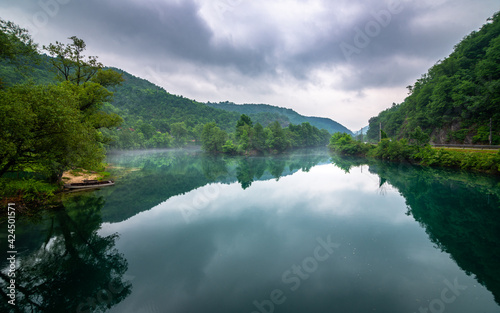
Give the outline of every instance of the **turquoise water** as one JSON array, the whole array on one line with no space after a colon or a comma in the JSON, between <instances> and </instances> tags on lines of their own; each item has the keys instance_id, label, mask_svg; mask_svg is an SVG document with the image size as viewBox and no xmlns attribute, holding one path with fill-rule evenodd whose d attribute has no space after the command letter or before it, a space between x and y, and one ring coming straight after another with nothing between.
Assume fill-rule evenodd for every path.
<instances>
[{"instance_id":1,"label":"turquoise water","mask_svg":"<svg viewBox=\"0 0 500 313\"><path fill-rule=\"evenodd\" d=\"M498 268L500 231L499 180L494 177L380 162L365 164L363 160L344 159L330 155L326 150L301 151L277 157L222 158L205 156L197 150L126 152L109 155L117 185L96 191L66 194L60 208L31 219L17 220L16 241L19 247L17 278L17 308L24 312L132 312L500 312L500 272Z\"/></svg>"}]
</instances>

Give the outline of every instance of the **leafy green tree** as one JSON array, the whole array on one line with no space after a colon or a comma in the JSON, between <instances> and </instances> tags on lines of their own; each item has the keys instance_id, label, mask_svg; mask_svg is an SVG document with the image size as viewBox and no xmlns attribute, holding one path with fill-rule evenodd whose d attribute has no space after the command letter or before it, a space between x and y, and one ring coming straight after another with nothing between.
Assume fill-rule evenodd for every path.
<instances>
[{"instance_id":1,"label":"leafy green tree","mask_svg":"<svg viewBox=\"0 0 500 313\"><path fill-rule=\"evenodd\" d=\"M248 151L253 145L254 130L252 124L251 118L246 115L242 114L236 124L235 135L238 145L238 150L242 152L247 153Z\"/></svg>"},{"instance_id":2,"label":"leafy green tree","mask_svg":"<svg viewBox=\"0 0 500 313\"><path fill-rule=\"evenodd\" d=\"M227 140L225 144L222 147L222 152L226 154L236 154L238 149L237 146L235 146L232 140Z\"/></svg>"},{"instance_id":3,"label":"leafy green tree","mask_svg":"<svg viewBox=\"0 0 500 313\"><path fill-rule=\"evenodd\" d=\"M10 169L35 168L40 165L55 178L59 178L64 170L71 167L97 168L104 157L104 149L96 139L97 133L93 120L86 119L79 108L78 98L68 86L63 84L46 86L24 85L12 87L0 92L0 119L4 122L0 123L0 176Z\"/></svg>"},{"instance_id":4,"label":"leafy green tree","mask_svg":"<svg viewBox=\"0 0 500 313\"><path fill-rule=\"evenodd\" d=\"M286 138L285 133L278 121L276 121L272 123L267 127L269 130L267 138L266 143L269 149L273 150L276 152L281 152L285 150L289 147L289 143Z\"/></svg>"},{"instance_id":5,"label":"leafy green tree","mask_svg":"<svg viewBox=\"0 0 500 313\"><path fill-rule=\"evenodd\" d=\"M254 127L254 138L252 148L260 152L261 152L265 151L266 147L266 134L264 131L264 129L260 123L256 123Z\"/></svg>"},{"instance_id":6,"label":"leafy green tree","mask_svg":"<svg viewBox=\"0 0 500 313\"><path fill-rule=\"evenodd\" d=\"M78 85L88 82L97 74L99 70L103 68L102 63L98 62L96 56L91 56L85 57L83 54L86 48L85 41L75 36L69 38L73 42L66 44L56 41L57 43L42 47L52 56L51 62L58 76L64 81L70 81Z\"/></svg>"},{"instance_id":7,"label":"leafy green tree","mask_svg":"<svg viewBox=\"0 0 500 313\"><path fill-rule=\"evenodd\" d=\"M242 114L236 125L236 128L247 125L251 127L253 126L253 124L250 117L245 114Z\"/></svg>"},{"instance_id":8,"label":"leafy green tree","mask_svg":"<svg viewBox=\"0 0 500 313\"><path fill-rule=\"evenodd\" d=\"M36 54L37 50L37 45L33 41L27 30L20 27L12 22L0 19L0 59L15 60L19 58Z\"/></svg>"},{"instance_id":9,"label":"leafy green tree","mask_svg":"<svg viewBox=\"0 0 500 313\"><path fill-rule=\"evenodd\" d=\"M455 46L454 50L446 59L439 61L409 88L411 92L404 102L381 112L378 116L370 119L370 128L367 135L371 142L378 141L379 122L384 125L384 130L388 136L394 139L408 138L419 126L426 135L437 131L448 134L448 139L442 142L435 143L469 143L470 137L474 138L472 142L479 142L484 141L484 128L489 126L491 117L493 125L500 125L500 112L498 108L500 104L500 44L500 12L496 12L479 31L474 31ZM494 139L500 135L498 130L493 135Z\"/></svg>"},{"instance_id":10,"label":"leafy green tree","mask_svg":"<svg viewBox=\"0 0 500 313\"><path fill-rule=\"evenodd\" d=\"M64 52L53 64L67 73L63 82L57 85L37 86L32 84L18 85L0 91L0 118L3 122L0 127L0 176L10 170L19 170L29 168L39 171L44 171L54 180L60 180L63 171L71 167L81 167L94 170L99 167L104 157L104 144L107 140L99 129L114 127L122 121L118 115L101 111L102 103L111 100L112 94L103 86L90 80L99 70L94 58L90 58L90 63L83 60L82 52L85 48L84 42L74 37L74 44L64 47ZM3 50L0 54L1 59L10 58L12 54L21 56L28 50L33 51L34 47L26 31L2 21L0 39ZM51 46L54 52L63 45ZM106 73L109 77L114 76L116 81L117 75Z\"/></svg>"},{"instance_id":11,"label":"leafy green tree","mask_svg":"<svg viewBox=\"0 0 500 313\"><path fill-rule=\"evenodd\" d=\"M174 139L174 144L177 146L182 146L186 144L188 137L189 133L185 122L179 122L171 124L170 131L170 133Z\"/></svg>"},{"instance_id":12,"label":"leafy green tree","mask_svg":"<svg viewBox=\"0 0 500 313\"><path fill-rule=\"evenodd\" d=\"M215 153L223 151L223 147L226 143L227 139L227 134L216 125L215 122L211 122L204 125L201 137L202 145L202 149L208 152L213 152Z\"/></svg>"},{"instance_id":13,"label":"leafy green tree","mask_svg":"<svg viewBox=\"0 0 500 313\"><path fill-rule=\"evenodd\" d=\"M412 142L417 145L420 146L424 146L428 144L429 144L429 136L423 132L421 128L418 125L417 128L412 132L411 132L409 136L411 141Z\"/></svg>"},{"instance_id":14,"label":"leafy green tree","mask_svg":"<svg viewBox=\"0 0 500 313\"><path fill-rule=\"evenodd\" d=\"M24 68L21 63L21 59L28 60L34 63L37 55L37 45L33 41L27 30L20 27L12 22L4 20L0 18L0 60L2 60L15 65L15 71ZM0 77L0 89L4 88L4 77Z\"/></svg>"}]
</instances>

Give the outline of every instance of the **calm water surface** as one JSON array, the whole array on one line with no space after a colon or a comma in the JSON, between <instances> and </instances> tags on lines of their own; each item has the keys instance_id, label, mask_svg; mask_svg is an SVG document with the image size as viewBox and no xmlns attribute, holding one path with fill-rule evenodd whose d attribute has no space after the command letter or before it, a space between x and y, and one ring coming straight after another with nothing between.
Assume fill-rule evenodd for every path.
<instances>
[{"instance_id":1,"label":"calm water surface","mask_svg":"<svg viewBox=\"0 0 500 313\"><path fill-rule=\"evenodd\" d=\"M16 227L16 242L19 248L17 278L17 310L24 312L271 312L500 312L500 271L498 267L500 230L500 181L492 177L410 166L338 158L323 150L302 151L278 157L225 158L204 156L197 150L126 152L109 156L117 182L115 186L96 191L66 194L60 208L33 218L18 218ZM1 274L2 292L6 291L5 274ZM2 268L8 266L3 256ZM13 309L3 302L4 309Z\"/></svg>"}]
</instances>

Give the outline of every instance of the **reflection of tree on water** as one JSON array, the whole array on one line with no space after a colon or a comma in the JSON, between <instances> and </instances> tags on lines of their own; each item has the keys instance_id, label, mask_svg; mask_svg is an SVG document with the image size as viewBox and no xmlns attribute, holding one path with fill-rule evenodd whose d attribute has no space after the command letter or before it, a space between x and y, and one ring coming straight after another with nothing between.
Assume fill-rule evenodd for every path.
<instances>
[{"instance_id":1,"label":"reflection of tree on water","mask_svg":"<svg viewBox=\"0 0 500 313\"><path fill-rule=\"evenodd\" d=\"M370 172L379 175L381 182L387 182L394 187L405 197L408 208L408 215L412 215L425 229L431 240L443 251L450 254L457 264L468 274L474 274L478 282L492 292L497 303L500 304L500 268L497 263L500 258L500 247L498 243L500 236L500 193L498 178L485 175L462 173L454 171L436 169L397 163L388 163L366 160L370 165ZM359 166L359 160L342 159L338 164L348 170L353 166Z\"/></svg>"},{"instance_id":2,"label":"reflection of tree on water","mask_svg":"<svg viewBox=\"0 0 500 313\"><path fill-rule=\"evenodd\" d=\"M312 167L328 160L328 155L322 154L315 155L306 153L302 155L293 153L288 155L282 155L278 157L256 157L242 158L238 159L238 165L236 169L236 178L244 190L251 186L252 182L256 180L263 180L273 178L277 180L284 175L288 175L297 171L300 169L305 172L308 172ZM265 177L266 170L271 177Z\"/></svg>"},{"instance_id":3,"label":"reflection of tree on water","mask_svg":"<svg viewBox=\"0 0 500 313\"><path fill-rule=\"evenodd\" d=\"M127 263L123 256L114 248L117 234L101 237L97 232L101 224L100 211L103 204L102 198L91 196L82 196L73 200L71 207L61 206L52 217L52 222L47 230L48 235L39 249L16 257L21 261L17 266L15 281L17 294L15 308L3 300L0 307L4 313L13 308L17 312L103 312L125 299L131 291L131 285L123 280L123 276L127 269ZM6 297L5 291L10 278L3 272L0 281L2 297Z\"/></svg>"},{"instance_id":4,"label":"reflection of tree on water","mask_svg":"<svg viewBox=\"0 0 500 313\"><path fill-rule=\"evenodd\" d=\"M142 154L122 155L116 155L109 161L118 165L132 166L138 170L132 172L121 178L114 187L102 192L107 193L105 205L102 212L103 220L107 222L120 222L143 211L147 210L174 196L186 193L213 182L228 183L239 182L244 189L248 188L256 180L278 179L282 176L291 174L300 169L307 171L314 166L322 162L327 162L329 157L327 150L323 149L317 153L287 154L276 157L226 157L209 155L181 150L152 153L146 155Z\"/></svg>"}]
</instances>

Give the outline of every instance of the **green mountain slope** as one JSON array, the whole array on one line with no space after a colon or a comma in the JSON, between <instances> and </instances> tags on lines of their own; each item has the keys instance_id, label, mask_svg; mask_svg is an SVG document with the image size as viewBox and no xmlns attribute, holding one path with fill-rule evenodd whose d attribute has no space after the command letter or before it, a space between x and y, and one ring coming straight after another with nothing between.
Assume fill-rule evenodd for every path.
<instances>
[{"instance_id":1,"label":"green mountain slope","mask_svg":"<svg viewBox=\"0 0 500 313\"><path fill-rule=\"evenodd\" d=\"M162 88L155 85L146 80L134 76L128 73L118 69L113 69L123 74L125 81L114 90L114 99L111 104L125 120L128 123L136 125L135 121L141 120L150 124L157 130L166 131L170 131L170 124L184 122L187 128L192 128L199 124L204 124L210 122L215 122L224 129L233 129L240 115L209 107L202 103L181 96L170 94Z\"/></svg>"},{"instance_id":2,"label":"green mountain slope","mask_svg":"<svg viewBox=\"0 0 500 313\"><path fill-rule=\"evenodd\" d=\"M102 109L106 112L119 114L124 121L120 128L113 130L102 130L103 135L110 139L110 146L118 148L153 148L184 144L187 140L198 140L203 125L210 122L214 122L222 129L232 133L241 114L247 113L255 123L259 123L265 127L276 120L283 126L308 122L312 125L333 132L350 132L347 128L327 118L307 117L302 116L290 109L281 108L268 105L244 105L245 111L229 110L225 107L218 107L214 104L205 104L180 96L169 93L162 88L144 79L139 78L119 69L112 68L123 74L124 82L120 85L113 89L114 97L113 102L105 103ZM50 62L50 57L46 55L40 55L36 64L32 61L27 61L22 71L8 63L0 63L0 73L4 86L10 86L30 80L37 84L52 84L57 83L56 75Z\"/></svg>"},{"instance_id":3,"label":"green mountain slope","mask_svg":"<svg viewBox=\"0 0 500 313\"><path fill-rule=\"evenodd\" d=\"M431 142L438 143L469 143L485 144L489 142L490 118L493 130L493 144L500 144L500 14L496 13L479 31L474 31L463 39L446 59L438 62L412 86L408 86L409 95L403 103L394 105L377 116L370 119L370 128L367 134L370 140L377 141L380 122L382 129L390 138L404 138L418 126L431 137Z\"/></svg>"},{"instance_id":4,"label":"green mountain slope","mask_svg":"<svg viewBox=\"0 0 500 313\"><path fill-rule=\"evenodd\" d=\"M209 102L206 104L211 107L241 114L247 114L258 122L258 118L253 118L260 114L267 113L281 117L281 120L289 122L281 125L286 126L290 123L297 125L305 122L309 122L312 125L320 129L325 129L331 133L340 132L345 132L352 135L351 131L342 125L328 118L312 117L303 116L291 109L284 108L265 104L244 104L240 105L230 102L211 103Z\"/></svg>"}]
</instances>

